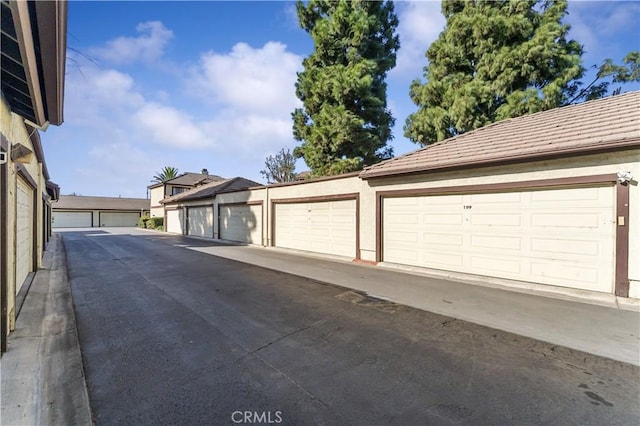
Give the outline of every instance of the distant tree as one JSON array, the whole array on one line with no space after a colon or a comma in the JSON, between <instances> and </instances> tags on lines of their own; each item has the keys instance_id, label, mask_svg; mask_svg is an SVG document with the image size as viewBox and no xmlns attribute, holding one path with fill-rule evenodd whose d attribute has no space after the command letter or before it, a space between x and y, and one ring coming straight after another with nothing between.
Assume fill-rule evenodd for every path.
<instances>
[{"instance_id":1,"label":"distant tree","mask_svg":"<svg viewBox=\"0 0 640 426\"><path fill-rule=\"evenodd\" d=\"M290 182L296 180L295 165L296 158L289 149L282 148L276 155L267 157L265 161L265 169L259 172L264 176L268 183L279 183Z\"/></svg>"},{"instance_id":2,"label":"distant tree","mask_svg":"<svg viewBox=\"0 0 640 426\"><path fill-rule=\"evenodd\" d=\"M596 83L602 78L611 78L613 82L638 81L638 52L633 53L625 59L627 65L617 66L607 59L600 68L597 79L585 87L581 81L586 71L582 64L583 47L576 41L566 39L570 26L561 22L567 13L567 0L486 1L478 0L442 0L442 11L446 19L446 27L437 40L431 44L426 53L429 64L424 70L425 82L416 79L410 87L410 96L419 109L407 118L404 128L405 136L417 143L425 145L478 128L499 120L545 110L580 101L600 97L607 93L609 82Z\"/></svg>"},{"instance_id":3,"label":"distant tree","mask_svg":"<svg viewBox=\"0 0 640 426\"><path fill-rule=\"evenodd\" d=\"M303 61L304 70L297 75L296 95L303 103L303 108L298 108L292 113L294 138L303 143L294 149L294 155L305 160L313 176L332 175L357 170L392 156L392 149L386 144L392 137L391 128L395 122L387 106L385 77L387 72L395 66L399 39L395 33L398 23L393 3L389 1L339 0L310 0L305 4L299 0L296 5L300 26L311 35L315 46L314 52Z\"/></svg>"},{"instance_id":4,"label":"distant tree","mask_svg":"<svg viewBox=\"0 0 640 426\"><path fill-rule=\"evenodd\" d=\"M179 172L178 169L170 166L166 166L159 172L157 172L157 174L153 176L153 182L157 182L161 183L172 179L176 177L177 177Z\"/></svg>"},{"instance_id":5,"label":"distant tree","mask_svg":"<svg viewBox=\"0 0 640 426\"><path fill-rule=\"evenodd\" d=\"M625 56L622 66L614 64L613 59L606 58L600 66L594 65L591 68L599 69L594 79L573 98L569 103L600 98L607 94L612 83L621 83L640 82L640 52L636 51L632 51ZM622 87L620 86L613 90L613 95L620 94Z\"/></svg>"}]
</instances>

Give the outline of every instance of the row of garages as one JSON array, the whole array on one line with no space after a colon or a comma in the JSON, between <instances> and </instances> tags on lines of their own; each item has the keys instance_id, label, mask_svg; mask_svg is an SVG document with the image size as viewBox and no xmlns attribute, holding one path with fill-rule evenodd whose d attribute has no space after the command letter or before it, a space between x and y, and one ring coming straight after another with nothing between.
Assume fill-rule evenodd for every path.
<instances>
[{"instance_id":1,"label":"row of garages","mask_svg":"<svg viewBox=\"0 0 640 426\"><path fill-rule=\"evenodd\" d=\"M191 191L163 201L168 232L345 257L374 264L424 269L452 275L466 275L507 284L534 284L613 294L640 298L640 191L636 180L640 173L640 91L621 95L504 121L369 167L362 172L316 180L232 190L211 184L203 189Z\"/></svg>"},{"instance_id":2,"label":"row of garages","mask_svg":"<svg viewBox=\"0 0 640 426\"><path fill-rule=\"evenodd\" d=\"M7 350L7 336L14 328L35 272L42 264L42 256L51 235L51 203L59 196L59 187L50 180L40 133L50 125L60 125L63 120L64 73L66 58L66 2L4 2L0 4L2 42L1 47L0 79L1 83L0 106L0 352Z\"/></svg>"},{"instance_id":3,"label":"row of garages","mask_svg":"<svg viewBox=\"0 0 640 426\"><path fill-rule=\"evenodd\" d=\"M607 293L619 292L631 275L638 276L637 264L629 271L629 260L637 259L637 240L632 243L632 251L619 246L621 217L628 217L616 200L628 198L629 186L617 182L617 173L600 173L577 178L570 176L576 170L564 169L565 177L504 182L492 184L458 185L455 179L445 179L447 186L440 186L436 181L383 185L351 176L319 182L254 188L249 190L218 194L212 199L166 206L166 220L168 232L304 251L371 262L467 274L495 279L532 283ZM349 192L334 192L335 187L348 188ZM638 164L626 163L626 167L638 170ZM627 152L617 158L623 162Z\"/></svg>"},{"instance_id":4,"label":"row of garages","mask_svg":"<svg viewBox=\"0 0 640 426\"><path fill-rule=\"evenodd\" d=\"M150 202L148 199L112 197L80 196L62 195L57 202L53 203L52 222L52 228L76 228L99 227L132 227L137 226L140 217L149 213Z\"/></svg>"}]
</instances>

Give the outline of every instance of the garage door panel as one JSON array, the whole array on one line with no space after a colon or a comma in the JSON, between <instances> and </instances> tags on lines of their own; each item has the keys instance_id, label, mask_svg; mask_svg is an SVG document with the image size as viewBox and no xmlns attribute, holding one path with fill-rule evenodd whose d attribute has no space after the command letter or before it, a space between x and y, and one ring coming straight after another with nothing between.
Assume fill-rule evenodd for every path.
<instances>
[{"instance_id":1,"label":"garage door panel","mask_svg":"<svg viewBox=\"0 0 640 426\"><path fill-rule=\"evenodd\" d=\"M463 223L463 216L460 214L446 214L431 214L427 216L424 216L422 223L429 225L459 225ZM418 223L418 221L415 222Z\"/></svg>"},{"instance_id":2,"label":"garage door panel","mask_svg":"<svg viewBox=\"0 0 640 426\"><path fill-rule=\"evenodd\" d=\"M531 246L533 254L544 255L551 255L555 256L562 255L581 255L591 257L604 256L604 253L601 253L601 245L598 241L592 240L574 240L567 239L563 240L540 238L533 238Z\"/></svg>"},{"instance_id":3,"label":"garage door panel","mask_svg":"<svg viewBox=\"0 0 640 426\"><path fill-rule=\"evenodd\" d=\"M62 228L85 227L92 227L92 212L66 212L54 211L52 214L52 228Z\"/></svg>"},{"instance_id":4,"label":"garage door panel","mask_svg":"<svg viewBox=\"0 0 640 426\"><path fill-rule=\"evenodd\" d=\"M476 214L470 213L470 221L472 225L485 226L508 227L520 227L522 224L522 218L519 214L515 213L511 214L493 214L495 213Z\"/></svg>"},{"instance_id":5,"label":"garage door panel","mask_svg":"<svg viewBox=\"0 0 640 426\"><path fill-rule=\"evenodd\" d=\"M166 231L170 233L179 234L183 234L183 210L179 209L175 210L166 210L166 217L167 221L166 226Z\"/></svg>"},{"instance_id":6,"label":"garage door panel","mask_svg":"<svg viewBox=\"0 0 640 426\"><path fill-rule=\"evenodd\" d=\"M490 257L480 256L470 256L470 266L476 270L481 271L485 271L492 274L498 272L498 271L509 275L510 276L505 275L504 277L512 278L516 278L521 275L522 269L521 260L517 259L495 256Z\"/></svg>"},{"instance_id":7,"label":"garage door panel","mask_svg":"<svg viewBox=\"0 0 640 426\"><path fill-rule=\"evenodd\" d=\"M421 262L428 262L438 266L445 267L462 267L464 262L464 258L461 254L453 252L439 251L424 251L421 258Z\"/></svg>"},{"instance_id":8,"label":"garage door panel","mask_svg":"<svg viewBox=\"0 0 640 426\"><path fill-rule=\"evenodd\" d=\"M134 212L100 212L99 216L100 218L100 227L136 227L140 217L140 213Z\"/></svg>"},{"instance_id":9,"label":"garage door panel","mask_svg":"<svg viewBox=\"0 0 640 426\"><path fill-rule=\"evenodd\" d=\"M188 234L194 236L213 238L213 206L205 206L203 207L188 207Z\"/></svg>"},{"instance_id":10,"label":"garage door panel","mask_svg":"<svg viewBox=\"0 0 640 426\"><path fill-rule=\"evenodd\" d=\"M262 205L236 205L234 206L221 206L219 211L220 215L220 238L227 240L252 244L262 244L262 228L261 224L262 216Z\"/></svg>"},{"instance_id":11,"label":"garage door panel","mask_svg":"<svg viewBox=\"0 0 640 426\"><path fill-rule=\"evenodd\" d=\"M16 230L16 252L15 256L16 270L16 294L17 294L29 273L33 271L33 215L34 211L33 200L33 190L22 178L18 178L17 183L17 194L16 201L17 205Z\"/></svg>"},{"instance_id":12,"label":"garage door panel","mask_svg":"<svg viewBox=\"0 0 640 426\"><path fill-rule=\"evenodd\" d=\"M483 235L471 235L471 246L475 248L486 248L511 251L520 251L522 247L521 237L503 237Z\"/></svg>"},{"instance_id":13,"label":"garage door panel","mask_svg":"<svg viewBox=\"0 0 640 426\"><path fill-rule=\"evenodd\" d=\"M522 199L522 194L519 192L515 192L511 193L501 193L479 194L471 194L468 196L471 204L475 207L483 207L483 205L491 206L491 205L507 203L509 204L514 203L519 203Z\"/></svg>"},{"instance_id":14,"label":"garage door panel","mask_svg":"<svg viewBox=\"0 0 640 426\"><path fill-rule=\"evenodd\" d=\"M543 280L552 284L565 287L574 287L594 291L602 291L613 292L613 284L606 287L602 285L602 281L606 280L606 276L603 277L600 269L596 266L586 266L582 264L576 264L572 265L565 262L561 263L557 261L550 260L545 262L541 261L531 262L531 275L539 280Z\"/></svg>"},{"instance_id":15,"label":"garage door panel","mask_svg":"<svg viewBox=\"0 0 640 426\"><path fill-rule=\"evenodd\" d=\"M570 191L562 190L554 190L534 191L531 195L531 200L533 204L547 202L554 202L552 203L562 202L567 200L576 201L587 201L589 204L602 198L604 188L575 188ZM606 195L606 188L604 192Z\"/></svg>"},{"instance_id":16,"label":"garage door panel","mask_svg":"<svg viewBox=\"0 0 640 426\"><path fill-rule=\"evenodd\" d=\"M356 244L355 219L355 200L342 200L338 201L330 201L275 204L275 244L279 247L323 253L344 256L354 257Z\"/></svg>"},{"instance_id":17,"label":"garage door panel","mask_svg":"<svg viewBox=\"0 0 640 426\"><path fill-rule=\"evenodd\" d=\"M423 241L431 244L435 244L444 246L461 247L463 244L463 236L459 234L428 233L423 233ZM412 235L406 232L403 234L408 235L406 234Z\"/></svg>"},{"instance_id":18,"label":"garage door panel","mask_svg":"<svg viewBox=\"0 0 640 426\"><path fill-rule=\"evenodd\" d=\"M613 289L615 239L614 210L615 195L612 186L569 188L498 193L426 196L409 197L402 201L397 198L383 199L382 259L389 262L539 283L608 292ZM408 223L408 218L416 218L416 222Z\"/></svg>"}]
</instances>

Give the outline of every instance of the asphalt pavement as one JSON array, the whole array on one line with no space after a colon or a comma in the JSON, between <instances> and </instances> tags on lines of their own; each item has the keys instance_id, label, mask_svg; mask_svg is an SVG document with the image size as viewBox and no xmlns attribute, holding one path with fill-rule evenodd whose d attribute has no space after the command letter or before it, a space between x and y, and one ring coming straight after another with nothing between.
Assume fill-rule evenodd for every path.
<instances>
[{"instance_id":1,"label":"asphalt pavement","mask_svg":"<svg viewBox=\"0 0 640 426\"><path fill-rule=\"evenodd\" d=\"M270 250L231 245L143 231L114 229L63 233L80 344L65 345L64 350L77 357L81 346L85 370L75 361L60 366L56 380L67 386L55 400L44 387L43 367L33 369L28 378L16 381L15 361L17 353L36 353L28 362L42 366L51 362L41 341L19 337L26 315L19 317L18 330L9 338L10 350L2 358L2 424L62 424L89 424L87 397L96 424L234 424L239 423L332 424L637 424L640 417L637 401L640 394L638 359L638 312L634 310L538 296ZM24 409L25 397L67 407L69 412L42 415L42 403ZM64 274L56 274L55 284L48 287L55 300L70 300ZM76 336L73 317L61 330L42 321L42 334ZM24 307L46 303L31 290ZM63 371L71 371L77 380L70 385ZM61 403L70 392L76 404ZM63 268L57 264L36 276ZM14 391L5 390L13 378ZM21 410L23 417L8 417Z\"/></svg>"}]
</instances>

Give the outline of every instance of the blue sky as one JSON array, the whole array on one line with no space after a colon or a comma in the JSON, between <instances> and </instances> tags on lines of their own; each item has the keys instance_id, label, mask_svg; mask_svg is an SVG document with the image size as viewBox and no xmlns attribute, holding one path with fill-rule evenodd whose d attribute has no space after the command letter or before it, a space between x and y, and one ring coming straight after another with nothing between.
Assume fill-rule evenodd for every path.
<instances>
[{"instance_id":1,"label":"blue sky","mask_svg":"<svg viewBox=\"0 0 640 426\"><path fill-rule=\"evenodd\" d=\"M175 166L181 171L199 172L203 168L223 177L241 176L261 182L265 158L283 147L294 148L297 142L292 137L290 113L300 104L295 95L296 72L301 70L301 60L314 49L310 36L298 27L293 2L227 2L219 1L173 2L69 1L68 54L65 96L65 123L59 127L50 127L42 136L50 178L60 185L62 194L76 193L84 195L144 197L152 176L165 166ZM396 121L392 144L396 156L420 148L403 137L402 126L407 116L416 110L408 95L410 81L421 77L425 65L424 52L445 26L438 1L406 2L396 2L401 43L396 67L388 76L388 102ZM585 46L584 67L600 63L607 56L619 63L627 52L640 49L640 2L579 2L571 1L567 21L573 27L569 35ZM304 161L298 160L297 171L307 170ZM639 85L625 85L622 91L637 90Z\"/></svg>"}]
</instances>

